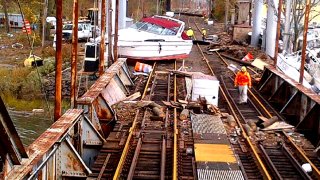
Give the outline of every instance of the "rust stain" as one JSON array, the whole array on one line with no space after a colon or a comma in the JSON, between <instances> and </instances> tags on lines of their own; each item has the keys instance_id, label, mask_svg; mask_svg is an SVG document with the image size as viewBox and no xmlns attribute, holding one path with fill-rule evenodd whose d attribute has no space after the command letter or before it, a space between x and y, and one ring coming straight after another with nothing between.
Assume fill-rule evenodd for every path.
<instances>
[{"instance_id":1,"label":"rust stain","mask_svg":"<svg viewBox=\"0 0 320 180\"><path fill-rule=\"evenodd\" d=\"M299 83L295 81L283 73L277 70L275 67L271 66L267 66L266 68L270 71L276 75L280 77L288 83L297 88L297 90L298 90L307 96L318 104L320 104L320 96L315 93L311 90L305 87Z\"/></svg>"},{"instance_id":2,"label":"rust stain","mask_svg":"<svg viewBox=\"0 0 320 180\"><path fill-rule=\"evenodd\" d=\"M70 109L63 115L42 134L28 147L29 153L29 157L27 160L23 161L21 165L19 166L15 166L9 173L7 177L9 177L12 179L20 179L29 173L30 173L34 165L36 165L49 150L51 148L52 148L55 143L56 142L65 134L75 121L77 121L83 112L83 110L81 109Z\"/></svg>"},{"instance_id":3,"label":"rust stain","mask_svg":"<svg viewBox=\"0 0 320 180\"><path fill-rule=\"evenodd\" d=\"M77 162L79 162L74 156L72 153L68 153L67 156L68 159L67 162L66 166L69 170L74 171L82 171L83 169L79 163Z\"/></svg>"}]
</instances>

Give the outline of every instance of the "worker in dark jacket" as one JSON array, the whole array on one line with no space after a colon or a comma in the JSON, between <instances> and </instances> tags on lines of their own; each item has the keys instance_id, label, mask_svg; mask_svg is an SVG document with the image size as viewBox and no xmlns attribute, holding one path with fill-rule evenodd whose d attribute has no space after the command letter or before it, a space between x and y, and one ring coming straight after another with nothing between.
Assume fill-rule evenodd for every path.
<instances>
[{"instance_id":1,"label":"worker in dark jacket","mask_svg":"<svg viewBox=\"0 0 320 180\"><path fill-rule=\"evenodd\" d=\"M239 104L247 103L247 93L248 87L251 88L251 79L250 75L247 71L245 66L243 66L242 68L241 66L241 71L238 72L234 81L234 86L239 88Z\"/></svg>"}]
</instances>

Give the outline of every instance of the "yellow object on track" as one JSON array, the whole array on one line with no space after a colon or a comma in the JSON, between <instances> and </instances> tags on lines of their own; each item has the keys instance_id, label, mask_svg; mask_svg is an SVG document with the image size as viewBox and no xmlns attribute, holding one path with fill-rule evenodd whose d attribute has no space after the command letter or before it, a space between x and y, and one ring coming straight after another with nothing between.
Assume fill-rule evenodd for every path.
<instances>
[{"instance_id":1,"label":"yellow object on track","mask_svg":"<svg viewBox=\"0 0 320 180\"><path fill-rule=\"evenodd\" d=\"M232 150L231 150L229 145L221 144L196 144L194 145L195 151L195 156L196 162L202 161L209 162L220 162L233 163L237 163L237 162Z\"/></svg>"}]
</instances>

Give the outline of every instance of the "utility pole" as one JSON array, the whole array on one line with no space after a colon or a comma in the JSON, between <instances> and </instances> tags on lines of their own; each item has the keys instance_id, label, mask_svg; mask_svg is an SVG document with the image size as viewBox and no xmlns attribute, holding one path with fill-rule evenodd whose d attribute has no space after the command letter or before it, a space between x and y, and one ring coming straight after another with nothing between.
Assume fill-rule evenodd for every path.
<instances>
[{"instance_id":1,"label":"utility pole","mask_svg":"<svg viewBox=\"0 0 320 180\"><path fill-rule=\"evenodd\" d=\"M6 31L8 34L10 32L9 19L8 18L7 5L7 1L6 0L2 0L2 3L4 11L5 17Z\"/></svg>"},{"instance_id":2,"label":"utility pole","mask_svg":"<svg viewBox=\"0 0 320 180\"><path fill-rule=\"evenodd\" d=\"M42 48L43 48L45 44L45 40L46 24L46 20L48 13L48 0L44 0L43 10L42 25Z\"/></svg>"},{"instance_id":3,"label":"utility pole","mask_svg":"<svg viewBox=\"0 0 320 180\"><path fill-rule=\"evenodd\" d=\"M56 0L56 17L57 21L56 40L56 52L55 56L56 62L55 68L56 72L55 77L55 102L54 117L54 121L57 121L61 116L61 111L62 91L61 93L62 87L62 40L62 0Z\"/></svg>"},{"instance_id":4,"label":"utility pole","mask_svg":"<svg viewBox=\"0 0 320 180\"><path fill-rule=\"evenodd\" d=\"M157 0L156 9L156 14L159 15L159 0Z\"/></svg>"},{"instance_id":5,"label":"utility pole","mask_svg":"<svg viewBox=\"0 0 320 180\"><path fill-rule=\"evenodd\" d=\"M302 84L303 84L304 74L304 68L306 56L307 37L308 25L310 10L310 0L306 0L306 4L305 17L304 24L303 39L303 43L302 52L301 61L300 74L299 83Z\"/></svg>"},{"instance_id":6,"label":"utility pole","mask_svg":"<svg viewBox=\"0 0 320 180\"><path fill-rule=\"evenodd\" d=\"M118 46L117 48L118 40L118 36L119 22L118 24L119 18L119 0L116 0L115 21L115 28L114 43L114 61L116 62L118 59Z\"/></svg>"},{"instance_id":7,"label":"utility pole","mask_svg":"<svg viewBox=\"0 0 320 180\"><path fill-rule=\"evenodd\" d=\"M259 0L255 0L254 4L253 15L253 25L252 29L251 44L252 46L257 47L258 45L261 31L262 19L262 13L261 13L263 9L263 1Z\"/></svg>"},{"instance_id":8,"label":"utility pole","mask_svg":"<svg viewBox=\"0 0 320 180\"><path fill-rule=\"evenodd\" d=\"M291 21L290 22L291 18L291 8L292 0L286 0L286 12L285 23L284 38L283 43L284 41L284 50L287 52L289 52L290 33Z\"/></svg>"},{"instance_id":9,"label":"utility pole","mask_svg":"<svg viewBox=\"0 0 320 180\"><path fill-rule=\"evenodd\" d=\"M112 53L112 0L108 0L108 63L109 67L113 62Z\"/></svg>"},{"instance_id":10,"label":"utility pole","mask_svg":"<svg viewBox=\"0 0 320 180\"><path fill-rule=\"evenodd\" d=\"M225 30L227 30L228 26L228 20L229 6L229 0L226 0L225 7Z\"/></svg>"},{"instance_id":11,"label":"utility pole","mask_svg":"<svg viewBox=\"0 0 320 180\"><path fill-rule=\"evenodd\" d=\"M71 100L71 108L77 107L76 106L76 88L77 70L77 65L78 47L78 19L79 15L78 10L79 12L78 0L73 0L73 19L72 38L72 47L71 66L71 94L70 92Z\"/></svg>"},{"instance_id":12,"label":"utility pole","mask_svg":"<svg viewBox=\"0 0 320 180\"><path fill-rule=\"evenodd\" d=\"M99 75L101 76L104 72L104 67L105 61L104 57L105 47L105 27L106 11L106 0L102 0L101 3L101 35L100 50L100 54L99 71Z\"/></svg>"},{"instance_id":13,"label":"utility pole","mask_svg":"<svg viewBox=\"0 0 320 180\"><path fill-rule=\"evenodd\" d=\"M279 0L278 9L278 16L277 27L277 31L275 44L275 48L274 63L275 68L277 65L277 60L279 48L280 31L281 19L281 14L282 4L283 0Z\"/></svg>"}]
</instances>

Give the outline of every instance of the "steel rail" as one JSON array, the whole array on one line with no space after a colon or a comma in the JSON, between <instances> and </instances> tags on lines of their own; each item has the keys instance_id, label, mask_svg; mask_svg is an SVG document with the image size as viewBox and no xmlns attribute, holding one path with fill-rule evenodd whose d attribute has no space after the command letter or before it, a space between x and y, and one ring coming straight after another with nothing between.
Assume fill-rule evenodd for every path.
<instances>
[{"instance_id":1,"label":"steel rail","mask_svg":"<svg viewBox=\"0 0 320 180\"><path fill-rule=\"evenodd\" d=\"M312 168L312 173L313 171L319 180L320 178L320 173L319 169L315 166L305 154L304 151L295 144L292 139L286 132L282 131L282 132L286 137L289 141L293 148L298 152L300 157L302 157L302 159L310 164ZM255 101L267 115L270 119L272 117L271 113L270 113L257 97L249 88L248 91L251 96ZM217 51L216 53L227 66L229 65L224 59ZM233 73L235 74L234 71Z\"/></svg>"},{"instance_id":2,"label":"steel rail","mask_svg":"<svg viewBox=\"0 0 320 180\"><path fill-rule=\"evenodd\" d=\"M132 161L129 172L127 179L133 179L134 173L138 160L139 155L142 145L142 138L140 137L137 144L135 151L134 156L132 160Z\"/></svg>"},{"instance_id":3,"label":"steel rail","mask_svg":"<svg viewBox=\"0 0 320 180\"><path fill-rule=\"evenodd\" d=\"M270 180L272 179L266 168L259 155L254 145L252 144L250 139L243 127L242 124L238 118L229 100L222 87L219 87L219 88L223 95L225 100L226 100L229 107L234 117L240 128L242 132L242 135L246 141L252 151L254 156L258 163L258 165L261 169L263 173L261 174L263 175L265 179L269 179ZM199 44L197 44L197 46L199 50L202 55L203 59L206 63L212 75L214 75L213 69L211 67L201 48ZM226 61L219 55L219 57L223 59L224 63L226 63ZM201 31L200 30L196 23L195 24L199 31Z\"/></svg>"},{"instance_id":4,"label":"steel rail","mask_svg":"<svg viewBox=\"0 0 320 180\"><path fill-rule=\"evenodd\" d=\"M312 168L312 173L313 171L319 180L320 178L320 172L319 170L305 154L304 151L295 144L292 139L285 131L281 131L289 141L292 146L299 154L300 158L305 161L309 163L310 164ZM268 118L271 118L272 116L271 114L257 97L249 88L248 91L251 96L255 101L261 107L263 111L267 114ZM229 65L224 59L217 51L216 53L223 61L227 66ZM235 74L234 71L233 73Z\"/></svg>"},{"instance_id":5,"label":"steel rail","mask_svg":"<svg viewBox=\"0 0 320 180\"><path fill-rule=\"evenodd\" d=\"M111 155L112 154L108 153L107 157L106 157L102 167L100 170L99 174L97 178L97 180L100 180L102 177L106 167L107 167L107 165L111 156Z\"/></svg>"},{"instance_id":6,"label":"steel rail","mask_svg":"<svg viewBox=\"0 0 320 180\"><path fill-rule=\"evenodd\" d=\"M161 168L160 175L160 179L163 180L165 179L165 171L166 165L165 167L166 163L166 144L167 144L165 136L162 136L162 142L161 157Z\"/></svg>"},{"instance_id":7,"label":"steel rail","mask_svg":"<svg viewBox=\"0 0 320 180\"><path fill-rule=\"evenodd\" d=\"M304 179L307 179L311 180L312 179L308 174L302 167L298 161L294 158L292 154L289 150L285 145L282 145L282 149L283 151L292 163L297 170L299 171L300 175L302 175Z\"/></svg>"},{"instance_id":8,"label":"steel rail","mask_svg":"<svg viewBox=\"0 0 320 180\"><path fill-rule=\"evenodd\" d=\"M154 62L153 67L153 69L148 78L146 85L144 89L143 95L141 96L141 100L144 99L145 95L146 95L149 84L152 77L155 71L156 62Z\"/></svg>"},{"instance_id":9,"label":"steel rail","mask_svg":"<svg viewBox=\"0 0 320 180\"><path fill-rule=\"evenodd\" d=\"M173 162L173 175L172 179L175 180L177 180L178 170L178 152L177 153L178 149L177 142L178 137L177 120L177 108L174 108L174 141L174 145ZM175 73L174 78L174 102L178 101L177 100L177 77ZM176 71L177 67L177 65L175 60L174 68Z\"/></svg>"},{"instance_id":10,"label":"steel rail","mask_svg":"<svg viewBox=\"0 0 320 180\"><path fill-rule=\"evenodd\" d=\"M113 180L118 180L120 176L122 168L124 164L124 162L126 158L127 154L129 150L130 142L133 135L133 132L136 126L139 113L139 110L137 110L136 113L136 115L131 128L129 129L129 133L125 146L121 155L120 161L119 162L117 168L113 177Z\"/></svg>"},{"instance_id":11,"label":"steel rail","mask_svg":"<svg viewBox=\"0 0 320 180\"><path fill-rule=\"evenodd\" d=\"M226 93L222 87L219 88L222 94L228 105L231 112L231 113L236 121L241 130L242 133L241 133L244 138L249 146L253 153L254 157L258 163L257 165L259 166L262 171L262 175L263 175L265 179L271 180L272 178L266 168L264 164L261 159L261 158L256 150L255 146L252 143L249 136L248 135L244 129L242 125L242 124L237 116L237 115Z\"/></svg>"},{"instance_id":12,"label":"steel rail","mask_svg":"<svg viewBox=\"0 0 320 180\"><path fill-rule=\"evenodd\" d=\"M263 146L263 145L260 144L259 147L261 151L264 156L266 161L269 165L269 166L273 172L273 173L276 177L276 179L282 179L282 178L279 172L275 166L271 159L268 155L268 154Z\"/></svg>"}]
</instances>

